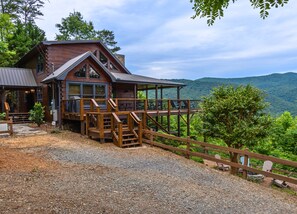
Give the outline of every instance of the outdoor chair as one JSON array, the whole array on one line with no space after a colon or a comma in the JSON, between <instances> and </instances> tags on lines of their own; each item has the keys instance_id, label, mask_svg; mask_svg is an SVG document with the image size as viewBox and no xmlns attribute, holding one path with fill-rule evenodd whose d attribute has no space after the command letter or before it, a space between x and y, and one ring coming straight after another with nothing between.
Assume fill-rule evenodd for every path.
<instances>
[{"instance_id":1,"label":"outdoor chair","mask_svg":"<svg viewBox=\"0 0 297 214\"><path fill-rule=\"evenodd\" d=\"M216 162L217 164L217 168L220 170L226 171L230 170L230 166L222 163L218 161ZM218 154L216 154L215 157L216 159L221 160L221 156Z\"/></svg>"},{"instance_id":2,"label":"outdoor chair","mask_svg":"<svg viewBox=\"0 0 297 214\"><path fill-rule=\"evenodd\" d=\"M261 174L249 174L248 172L247 179L249 180L262 182L263 181L265 176ZM266 161L268 160L264 161L262 169L262 171L271 172L272 170L273 163L270 161Z\"/></svg>"}]
</instances>

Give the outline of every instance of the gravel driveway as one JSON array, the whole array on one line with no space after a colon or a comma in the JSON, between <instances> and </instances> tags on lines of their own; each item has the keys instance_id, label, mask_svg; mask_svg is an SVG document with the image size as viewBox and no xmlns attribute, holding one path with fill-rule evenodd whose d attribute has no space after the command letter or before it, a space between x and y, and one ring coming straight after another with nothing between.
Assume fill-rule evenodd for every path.
<instances>
[{"instance_id":1,"label":"gravel driveway","mask_svg":"<svg viewBox=\"0 0 297 214\"><path fill-rule=\"evenodd\" d=\"M8 148L34 158L40 158L48 163L28 171L16 170L0 171L0 186L2 190L0 194L0 213L297 213L297 197L269 188L264 187L207 167L203 165L168 152L148 146L136 149L121 149L109 144L102 144L83 138L76 134L62 134L2 140L0 148Z\"/></svg>"}]
</instances>

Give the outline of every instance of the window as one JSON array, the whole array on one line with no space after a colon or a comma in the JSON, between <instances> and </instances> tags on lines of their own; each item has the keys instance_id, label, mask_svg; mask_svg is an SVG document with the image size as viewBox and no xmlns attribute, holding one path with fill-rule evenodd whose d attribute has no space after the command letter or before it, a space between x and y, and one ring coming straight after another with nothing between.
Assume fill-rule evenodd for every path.
<instances>
[{"instance_id":1,"label":"window","mask_svg":"<svg viewBox=\"0 0 297 214\"><path fill-rule=\"evenodd\" d=\"M75 75L73 76L80 77L86 77L86 67L88 66L85 65L73 74Z\"/></svg>"},{"instance_id":2,"label":"window","mask_svg":"<svg viewBox=\"0 0 297 214\"><path fill-rule=\"evenodd\" d=\"M38 55L37 61L37 65L36 72L39 73L43 72L44 70L44 60L42 56L43 55Z\"/></svg>"},{"instance_id":3,"label":"window","mask_svg":"<svg viewBox=\"0 0 297 214\"><path fill-rule=\"evenodd\" d=\"M75 96L82 98L106 98L107 94L107 84L88 83L68 83L68 98L72 98Z\"/></svg>"},{"instance_id":4,"label":"window","mask_svg":"<svg viewBox=\"0 0 297 214\"><path fill-rule=\"evenodd\" d=\"M36 92L37 101L40 102L42 102L43 98L42 89L38 88Z\"/></svg>"},{"instance_id":5,"label":"window","mask_svg":"<svg viewBox=\"0 0 297 214\"><path fill-rule=\"evenodd\" d=\"M93 85L91 85L83 84L83 96L81 97L86 98L94 98L93 93Z\"/></svg>"},{"instance_id":6,"label":"window","mask_svg":"<svg viewBox=\"0 0 297 214\"><path fill-rule=\"evenodd\" d=\"M89 66L89 77L92 78L100 79L100 76L92 66Z\"/></svg>"},{"instance_id":7,"label":"window","mask_svg":"<svg viewBox=\"0 0 297 214\"><path fill-rule=\"evenodd\" d=\"M95 98L105 98L106 96L106 87L103 85L96 85L95 88Z\"/></svg>"},{"instance_id":8,"label":"window","mask_svg":"<svg viewBox=\"0 0 297 214\"><path fill-rule=\"evenodd\" d=\"M109 66L110 70L118 70L110 61Z\"/></svg>"},{"instance_id":9,"label":"window","mask_svg":"<svg viewBox=\"0 0 297 214\"><path fill-rule=\"evenodd\" d=\"M106 67L108 67L108 61L107 57L103 54L101 53L103 52L100 52L99 57L100 62Z\"/></svg>"},{"instance_id":10,"label":"window","mask_svg":"<svg viewBox=\"0 0 297 214\"><path fill-rule=\"evenodd\" d=\"M80 84L75 84L71 83L70 85L69 83L69 90L68 94L69 98L73 98L75 96L81 97L80 88Z\"/></svg>"}]
</instances>

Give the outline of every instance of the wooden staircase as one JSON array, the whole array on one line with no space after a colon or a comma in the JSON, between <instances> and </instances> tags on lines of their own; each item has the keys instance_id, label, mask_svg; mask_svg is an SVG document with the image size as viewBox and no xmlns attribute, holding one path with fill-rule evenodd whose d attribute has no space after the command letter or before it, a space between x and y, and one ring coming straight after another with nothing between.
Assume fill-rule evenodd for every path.
<instances>
[{"instance_id":1,"label":"wooden staircase","mask_svg":"<svg viewBox=\"0 0 297 214\"><path fill-rule=\"evenodd\" d=\"M91 107L92 111L86 113L86 133L89 137L94 138L100 139L101 142L105 142L107 139L111 139L114 143L116 145L122 148L141 146L142 144L142 125L141 121L138 117L134 112L118 112L114 102L109 102L108 111L106 112L100 112L100 110L96 109L96 104L94 103L95 107Z\"/></svg>"},{"instance_id":2,"label":"wooden staircase","mask_svg":"<svg viewBox=\"0 0 297 214\"><path fill-rule=\"evenodd\" d=\"M123 125L122 136L122 146L120 147L124 148L129 147L133 147L140 146L140 143L139 143L137 134L129 129L128 125Z\"/></svg>"}]
</instances>

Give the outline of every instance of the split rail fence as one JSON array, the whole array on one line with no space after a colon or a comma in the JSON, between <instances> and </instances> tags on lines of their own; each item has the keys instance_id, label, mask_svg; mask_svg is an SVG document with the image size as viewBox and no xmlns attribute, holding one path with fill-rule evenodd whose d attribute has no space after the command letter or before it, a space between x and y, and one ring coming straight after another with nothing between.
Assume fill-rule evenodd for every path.
<instances>
[{"instance_id":1,"label":"split rail fence","mask_svg":"<svg viewBox=\"0 0 297 214\"><path fill-rule=\"evenodd\" d=\"M277 158L270 156L260 154L247 151L248 150L242 150L221 146L198 141L187 138L183 138L160 133L149 130L144 129L143 132L144 135L143 142L148 144L185 155L188 158L192 157L197 157L216 162L218 162L229 165L236 168L241 168L243 171L243 177L247 179L247 172L251 172L264 175L265 176L295 184L297 184L297 180L296 178L283 175L285 171L282 171L283 174L272 173L272 171L281 171L273 169L271 172L263 171L259 169L248 166L248 159L255 159L263 161L263 162L267 160L271 161L275 164L279 164L288 166L297 169L297 162ZM208 154L210 150L218 152L223 152L227 154L232 153L236 153L240 156L244 156L244 164L235 163L230 161L226 159L222 159L218 160L212 155ZM183 144L185 148L174 147L174 146L161 143L162 139L166 141L167 140L176 141ZM202 150L200 151L196 150Z\"/></svg>"}]
</instances>

